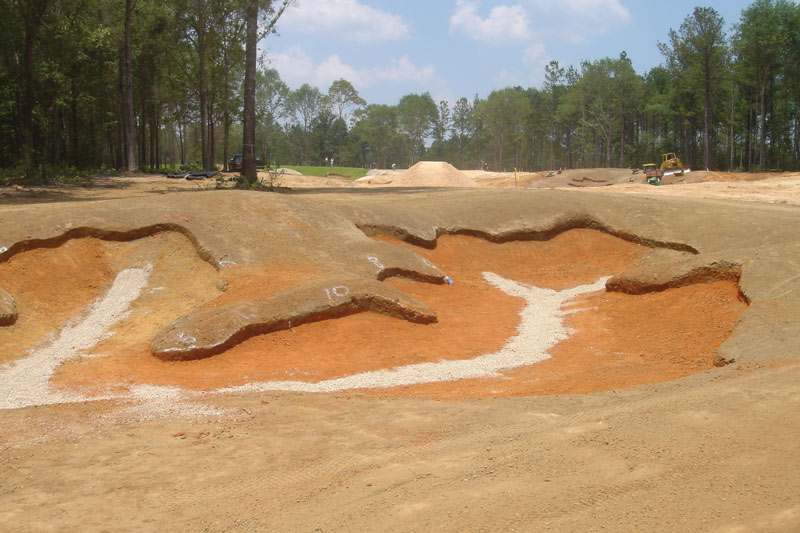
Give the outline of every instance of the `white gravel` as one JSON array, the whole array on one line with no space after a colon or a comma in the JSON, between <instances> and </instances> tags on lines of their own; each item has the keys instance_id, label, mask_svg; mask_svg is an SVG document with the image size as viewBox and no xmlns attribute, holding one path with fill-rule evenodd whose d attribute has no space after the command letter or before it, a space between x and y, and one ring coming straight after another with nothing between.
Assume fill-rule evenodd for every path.
<instances>
[{"instance_id":1,"label":"white gravel","mask_svg":"<svg viewBox=\"0 0 800 533\"><path fill-rule=\"evenodd\" d=\"M69 394L52 390L48 382L59 365L69 359L81 355L82 350L87 350L109 335L109 328L130 314L129 307L147 284L152 268L148 265L143 268L132 268L121 271L116 277L108 293L89 308L85 316L65 326L56 339L43 348L35 349L24 359L0 367L0 409L7 409L84 400L85 398L77 393Z\"/></svg>"}]
</instances>

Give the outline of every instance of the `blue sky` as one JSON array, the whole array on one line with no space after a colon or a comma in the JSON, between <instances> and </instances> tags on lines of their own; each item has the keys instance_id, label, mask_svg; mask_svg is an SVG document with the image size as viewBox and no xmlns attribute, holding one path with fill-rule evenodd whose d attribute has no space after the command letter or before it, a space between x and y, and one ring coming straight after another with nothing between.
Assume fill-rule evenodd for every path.
<instances>
[{"instance_id":1,"label":"blue sky","mask_svg":"<svg viewBox=\"0 0 800 533\"><path fill-rule=\"evenodd\" d=\"M545 65L553 58L563 66L579 65L582 60L618 56L624 49L640 74L663 62L656 42L666 42L670 28L677 29L697 5L715 8L725 20L728 33L751 0L731 0L700 3L683 0L661 1L600 0L296 0L278 23L278 35L270 35L260 45L285 82L294 89L307 82L326 92L332 81L343 77L351 82L368 103L395 105L404 94L429 91L434 99L453 102L460 97L487 96L492 90L514 85L541 87Z\"/></svg>"}]
</instances>

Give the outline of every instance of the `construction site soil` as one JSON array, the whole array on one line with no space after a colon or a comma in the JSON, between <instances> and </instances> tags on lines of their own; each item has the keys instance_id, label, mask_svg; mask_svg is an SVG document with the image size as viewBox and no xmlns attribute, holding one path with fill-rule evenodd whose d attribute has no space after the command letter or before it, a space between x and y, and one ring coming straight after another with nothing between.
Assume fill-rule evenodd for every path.
<instances>
[{"instance_id":1,"label":"construction site soil","mask_svg":"<svg viewBox=\"0 0 800 533\"><path fill-rule=\"evenodd\" d=\"M0 188L0 460L0 530L163 530L169 528L214 531L349 530L625 530L792 531L800 528L800 340L800 177L693 172L654 188L627 169L592 169L530 174L459 171L444 162L429 162L357 181L282 174L277 193L211 189L211 185L137 174L97 178L90 188Z\"/></svg>"}]
</instances>

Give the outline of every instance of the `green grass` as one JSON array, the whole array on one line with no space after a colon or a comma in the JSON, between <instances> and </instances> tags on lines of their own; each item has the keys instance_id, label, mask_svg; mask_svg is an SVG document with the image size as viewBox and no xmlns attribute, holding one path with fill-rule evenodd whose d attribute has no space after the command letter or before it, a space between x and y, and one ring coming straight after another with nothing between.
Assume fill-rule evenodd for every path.
<instances>
[{"instance_id":1,"label":"green grass","mask_svg":"<svg viewBox=\"0 0 800 533\"><path fill-rule=\"evenodd\" d=\"M297 166L283 165L280 167L295 170L307 176L316 176L325 177L330 174L333 174L345 177L349 179L354 180L365 176L368 170L360 168L344 167L309 166Z\"/></svg>"}]
</instances>

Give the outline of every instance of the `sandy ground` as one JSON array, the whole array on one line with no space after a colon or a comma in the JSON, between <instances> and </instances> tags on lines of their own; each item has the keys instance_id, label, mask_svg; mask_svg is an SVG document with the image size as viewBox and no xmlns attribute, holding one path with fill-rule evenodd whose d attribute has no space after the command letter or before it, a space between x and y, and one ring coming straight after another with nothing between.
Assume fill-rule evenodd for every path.
<instances>
[{"instance_id":1,"label":"sandy ground","mask_svg":"<svg viewBox=\"0 0 800 533\"><path fill-rule=\"evenodd\" d=\"M92 189L0 189L0 214L19 223L0 235L3 247L104 220L113 228L169 222L187 228L187 235L169 231L121 243L91 236L19 251L0 263L0 285L15 297L18 323L0 329L0 394L17 408L0 410L0 530L163 530L170 527L204 531L364 530L616 530L793 531L800 527L798 355L796 337L798 245L796 236L798 175L765 178L693 173L695 182L655 187L625 183L624 169L601 171L559 177L524 176L526 189L551 179L554 193L469 190L456 195L434 190L384 192L369 183L331 191L331 178L283 177L297 192L252 205L226 193L194 193L208 184L136 176L111 178ZM222 307L249 298L267 300L309 278L338 276L339 269L375 277L376 267L418 272L387 277L382 284L429 306L438 315L436 324L417 324L371 312L318 321L248 338L223 353L195 361L164 362L150 355L150 340L169 323L195 309ZM543 350L543 361L472 379L319 394L270 391L247 386L269 381L318 383L410 364L428 369L495 353L511 356L532 350L522 337L537 335L536 322L555 318L557 343ZM649 289L638 295L594 289L557 305L546 317L525 312L544 308L542 300L611 275ZM595 225L546 234L562 214L591 213ZM497 236L525 228L527 238L498 242L458 233L458 228L476 228ZM481 188L508 188L513 175L466 175ZM414 277L426 271L414 257L448 275L454 285L431 283ZM12 395L22 381L32 384L24 398L49 397L54 405L34 407ZM264 208L266 232L237 222L254 216ZM365 268L359 255L337 251L343 241L368 253ZM597 187L564 186L564 180L614 182ZM441 232L435 248L423 247L433 226ZM354 223L372 238L341 232ZM731 261L742 266L732 278L723 267ZM118 399L74 402L77 395ZM745 217L751 226L740 230L731 222ZM198 257L196 247L209 250L210 258ZM238 386L235 393L212 392Z\"/></svg>"},{"instance_id":2,"label":"sandy ground","mask_svg":"<svg viewBox=\"0 0 800 533\"><path fill-rule=\"evenodd\" d=\"M765 177L756 181L708 181L689 183L682 183L657 187L640 184L622 184L596 189L600 192L613 193L685 197L733 200L739 201L795 205L800 205L800 174L791 174L780 177Z\"/></svg>"}]
</instances>

